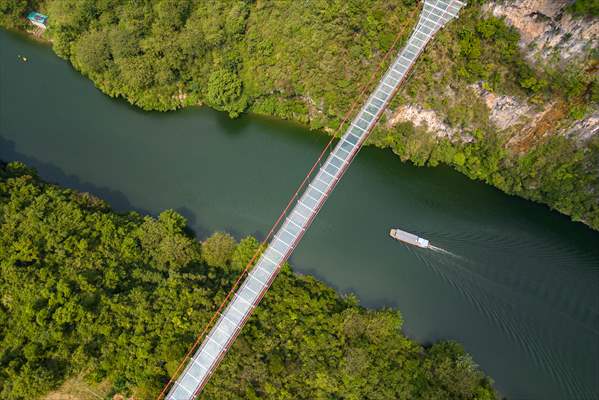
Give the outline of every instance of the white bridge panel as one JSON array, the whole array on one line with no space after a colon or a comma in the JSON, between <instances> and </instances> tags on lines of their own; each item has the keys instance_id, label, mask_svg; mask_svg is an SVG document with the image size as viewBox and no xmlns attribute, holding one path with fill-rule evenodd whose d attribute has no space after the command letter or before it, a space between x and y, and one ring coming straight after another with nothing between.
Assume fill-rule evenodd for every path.
<instances>
[{"instance_id":1,"label":"white bridge panel","mask_svg":"<svg viewBox=\"0 0 599 400\"><path fill-rule=\"evenodd\" d=\"M189 362L185 369L175 382L166 396L166 400L192 400L198 394L230 346L278 272L282 263L288 258L336 185L406 77L414 63L432 37L440 28L457 15L459 11L465 4L456 0L426 0L417 25L408 41L350 125L335 147L305 190L263 253L213 327Z\"/></svg>"}]
</instances>

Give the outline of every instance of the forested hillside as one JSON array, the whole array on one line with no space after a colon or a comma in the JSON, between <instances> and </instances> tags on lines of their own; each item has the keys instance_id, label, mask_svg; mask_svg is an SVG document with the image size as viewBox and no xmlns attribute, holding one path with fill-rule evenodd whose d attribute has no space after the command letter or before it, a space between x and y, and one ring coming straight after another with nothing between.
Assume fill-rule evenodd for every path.
<instances>
[{"instance_id":1,"label":"forested hillside","mask_svg":"<svg viewBox=\"0 0 599 400\"><path fill-rule=\"evenodd\" d=\"M144 109L163 111L202 103L236 116L243 112L254 112L298 121L332 133L398 34L405 41L416 20L421 5L416 0L334 1L240 1L196 2L188 0L135 1L113 0L0 0L2 26L26 27L22 15L30 8L39 9L50 16L46 38L52 41L55 52L66 59L110 96L119 96ZM596 33L598 28L596 0L527 0L528 14L508 21L511 1L501 2L471 0L458 19L441 32L420 59L408 84L404 87L370 141L374 145L391 148L397 155L418 165L450 164L473 179L480 179L504 191L543 203L599 229L599 126ZM520 34L530 25L531 35L540 32L562 32L557 36L547 35L545 42L526 41ZM538 48L557 41L551 52Z\"/></svg>"},{"instance_id":2,"label":"forested hillside","mask_svg":"<svg viewBox=\"0 0 599 400\"><path fill-rule=\"evenodd\" d=\"M18 162L0 167L0 398L31 400L52 392L53 398L67 398L74 393L94 393L109 399L115 394L133 395L136 400L154 398L259 244L250 236L237 243L229 234L216 233L200 245L187 231L184 218L170 210L155 218L134 213L115 214L102 199L41 182L33 170ZM343 297L312 277L296 275L286 266L205 389L207 399L245 398L310 399L495 399L495 394L488 379L457 343L444 342L425 348L401 335L402 316L395 310L370 311L358 306L355 297Z\"/></svg>"}]
</instances>

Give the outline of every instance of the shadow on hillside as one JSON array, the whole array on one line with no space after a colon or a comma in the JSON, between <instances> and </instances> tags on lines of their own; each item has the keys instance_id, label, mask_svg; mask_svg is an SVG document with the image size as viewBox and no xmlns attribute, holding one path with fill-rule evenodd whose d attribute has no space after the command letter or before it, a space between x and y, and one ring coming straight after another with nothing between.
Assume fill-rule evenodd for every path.
<instances>
[{"instance_id":1,"label":"shadow on hillside","mask_svg":"<svg viewBox=\"0 0 599 400\"><path fill-rule=\"evenodd\" d=\"M42 161L28 155L18 152L14 142L5 138L0 136L0 159L5 162L18 161L25 163L27 166L35 168L41 178L50 183L56 184L82 192L88 192L108 202L115 211L121 212L136 211L142 214L152 214L148 211L134 206L122 192L108 187L101 187L89 182L84 181L77 175L68 173L59 167L50 163Z\"/></svg>"}]
</instances>

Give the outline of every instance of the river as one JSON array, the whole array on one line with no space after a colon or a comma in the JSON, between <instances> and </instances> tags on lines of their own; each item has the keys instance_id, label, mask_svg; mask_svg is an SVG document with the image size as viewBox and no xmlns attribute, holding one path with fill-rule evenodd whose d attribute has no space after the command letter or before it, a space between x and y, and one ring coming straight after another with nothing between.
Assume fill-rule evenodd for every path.
<instances>
[{"instance_id":1,"label":"river","mask_svg":"<svg viewBox=\"0 0 599 400\"><path fill-rule=\"evenodd\" d=\"M512 399L592 399L599 397L599 234L543 206L503 194L492 187L470 180L446 167L417 168L401 161L389 151L368 147L362 150L293 255L291 262L297 272L313 274L342 292L354 292L365 307L399 307L405 319L404 333L425 344L441 339L458 340L491 377L502 394ZM120 211L133 209L154 215L170 207L184 214L200 239L215 230L227 230L239 238L251 233L262 239L328 139L297 125L253 116L230 120L226 115L203 107L168 113L145 112L103 95L46 46L0 30L0 160L21 160L36 168L44 179L101 196ZM393 226L422 235L454 256L408 247L387 236ZM18 59L18 54L28 57L27 63Z\"/></svg>"}]
</instances>

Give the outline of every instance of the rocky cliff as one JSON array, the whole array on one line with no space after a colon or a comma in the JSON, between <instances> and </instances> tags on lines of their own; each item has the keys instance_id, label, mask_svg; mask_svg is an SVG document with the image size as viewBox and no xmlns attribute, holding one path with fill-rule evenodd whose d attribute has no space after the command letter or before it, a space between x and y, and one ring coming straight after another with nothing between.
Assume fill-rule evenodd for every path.
<instances>
[{"instance_id":1,"label":"rocky cliff","mask_svg":"<svg viewBox=\"0 0 599 400\"><path fill-rule=\"evenodd\" d=\"M596 18L582 18L571 15L566 9L573 1L561 0L524 0L520 1L492 2L487 4L483 7L484 11L498 17L504 17L506 22L517 29L520 34L520 45L530 61L546 60L552 57L556 57L561 61L570 61L582 58L589 49L596 48L599 38L599 24Z\"/></svg>"},{"instance_id":2,"label":"rocky cliff","mask_svg":"<svg viewBox=\"0 0 599 400\"><path fill-rule=\"evenodd\" d=\"M597 72L597 61L592 53L596 49L599 42L599 18L576 18L565 11L572 1L562 0L524 0L522 1L495 1L485 4L482 8L485 14L502 18L509 25L517 29L520 35L519 46L523 55L532 65L549 64L561 68L568 66L584 66ZM599 133L599 109L596 104L583 111L584 115L579 118L566 119L566 110L569 106L555 99L539 103L538 99L531 100L530 96L522 95L518 96L499 94L485 89L485 81L470 85L471 93L488 108L488 120L499 130L511 134L507 148L516 151L525 151L545 136L549 135L561 135L573 140L582 147L593 137ZM448 117L441 112L416 103L398 106L388 121L388 128L400 122L410 122L419 127L423 127L438 137L449 137L456 138L456 129L443 122ZM458 140L471 141L471 136L457 136Z\"/></svg>"},{"instance_id":3,"label":"rocky cliff","mask_svg":"<svg viewBox=\"0 0 599 400\"><path fill-rule=\"evenodd\" d=\"M447 164L474 179L482 180L508 193L541 202L599 230L599 150L598 119L599 87L597 51L599 27L596 0L514 0L494 1L472 0L460 13L459 18L442 29L420 57L415 69L370 139L371 144L390 149L403 159L418 165ZM297 121L332 134L367 84L386 52L393 52L396 35L400 46L412 30L420 12L420 3L412 0L348 0L341 2L276 2L258 1L196 2L189 0L155 0L134 5L113 0L86 3L79 0L38 0L34 5L51 18L44 38L52 41L53 49L110 96L121 97L143 109L164 111L201 104L228 112L232 118L248 111ZM27 29L27 2L0 1L0 25Z\"/></svg>"},{"instance_id":4,"label":"rocky cliff","mask_svg":"<svg viewBox=\"0 0 599 400\"><path fill-rule=\"evenodd\" d=\"M597 227L599 207L597 175L598 175L599 109L597 102L597 47L599 43L599 19L592 16L574 16L568 10L572 2L561 0L524 0L520 1L493 1L483 5L478 18L488 18L498 20L518 32L517 49L521 57L510 69L501 71L496 65L509 64L504 58L496 58L483 66L492 70L496 68L505 81L513 80L517 85L493 87L494 73L480 74L483 78L471 83L458 79L437 86L432 97L417 94L426 86L421 84L406 92L398 105L387 113L386 129L392 130L400 125L404 132L408 123L427 144L418 146L401 146L396 139L390 146L405 159L418 159L425 148L424 158L434 156L437 147L449 143L455 149L469 148L491 137L497 152L502 152L501 159L494 172L483 177L472 171L469 175L489 182L510 193L514 193L543 202L592 226ZM572 193L583 194L587 212L574 212L567 201L558 201L554 192L559 188L569 187L570 192L562 192L562 196L575 198ZM463 41L471 28L459 27L456 35ZM385 141L380 133L376 143L386 147L391 141ZM469 118L455 118L455 114L467 115L469 111L476 115ZM477 25L473 30L484 35L484 26ZM408 144L417 135L403 134ZM506 185L505 176L519 176ZM443 52L438 48L433 50L434 58ZM451 164L456 160L440 159ZM413 79L419 80L418 70ZM477 151L476 158L480 159L481 154Z\"/></svg>"}]
</instances>

